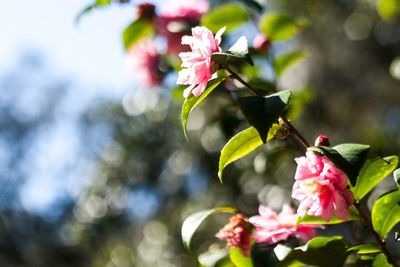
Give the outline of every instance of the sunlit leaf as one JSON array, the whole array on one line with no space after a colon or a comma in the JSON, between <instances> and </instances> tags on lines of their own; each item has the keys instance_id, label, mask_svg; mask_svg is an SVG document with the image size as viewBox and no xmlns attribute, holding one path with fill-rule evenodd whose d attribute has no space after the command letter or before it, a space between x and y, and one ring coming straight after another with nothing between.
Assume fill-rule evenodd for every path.
<instances>
[{"instance_id":1,"label":"sunlit leaf","mask_svg":"<svg viewBox=\"0 0 400 267\"><path fill-rule=\"evenodd\" d=\"M264 144L267 140L267 137L269 130L273 124L273 123L277 121L279 117L285 109L289 101L291 95L290 91L286 90L264 97L253 96L245 97L240 97L238 100L240 106L249 124L256 128Z\"/></svg>"},{"instance_id":2,"label":"sunlit leaf","mask_svg":"<svg viewBox=\"0 0 400 267\"><path fill-rule=\"evenodd\" d=\"M309 147L308 149L319 153L324 155L332 161L335 165L337 167L346 173L352 185L355 185L357 177L359 173L367 158L368 153L369 149L369 145L357 144L353 144L350 143L346 144L342 144L332 147L326 147L322 146L314 147Z\"/></svg>"},{"instance_id":3,"label":"sunlit leaf","mask_svg":"<svg viewBox=\"0 0 400 267\"><path fill-rule=\"evenodd\" d=\"M203 253L198 256L198 260L199 264L203 267L215 267L217 263L223 259L228 256L229 252L228 249L220 249L222 250L212 251L208 251Z\"/></svg>"},{"instance_id":4,"label":"sunlit leaf","mask_svg":"<svg viewBox=\"0 0 400 267\"><path fill-rule=\"evenodd\" d=\"M213 214L218 213L235 213L237 209L230 207L219 207L217 208L211 209L203 211L198 212L191 215L187 218L185 220L183 223L181 231L182 240L184 245L187 249L190 249L190 245L192 237L195 232L202 222L208 217Z\"/></svg>"},{"instance_id":5,"label":"sunlit leaf","mask_svg":"<svg viewBox=\"0 0 400 267\"><path fill-rule=\"evenodd\" d=\"M181 114L181 118L184 132L186 139L188 139L187 134L186 125L187 127L187 120L189 115L191 111L205 99L224 79L225 81L225 77L220 77L209 81L207 87L207 88L199 97L193 96L195 95L190 94L188 98L186 98L182 106Z\"/></svg>"},{"instance_id":6,"label":"sunlit leaf","mask_svg":"<svg viewBox=\"0 0 400 267\"><path fill-rule=\"evenodd\" d=\"M398 163L398 156L391 156L389 157L381 158L373 160L368 160L365 164L361 170L359 175L357 178L356 186L352 190L355 198L358 202L361 199L369 192L382 180L392 172L397 167Z\"/></svg>"},{"instance_id":7,"label":"sunlit leaf","mask_svg":"<svg viewBox=\"0 0 400 267\"><path fill-rule=\"evenodd\" d=\"M229 253L231 261L233 262L236 267L252 267L253 265L251 258L244 255L242 253L240 249L235 247L233 247L229 249Z\"/></svg>"},{"instance_id":8,"label":"sunlit leaf","mask_svg":"<svg viewBox=\"0 0 400 267\"><path fill-rule=\"evenodd\" d=\"M210 29L211 31L215 32L223 27L227 26L226 32L230 32L244 23L248 21L249 16L245 8L240 5L236 4L226 4L215 8L211 11L202 17L201 22L202 25Z\"/></svg>"},{"instance_id":9,"label":"sunlit leaf","mask_svg":"<svg viewBox=\"0 0 400 267\"><path fill-rule=\"evenodd\" d=\"M293 51L295 52L285 53L287 54L282 54L276 57L273 63L273 66L277 77L280 77L284 71L304 58L305 54L301 51Z\"/></svg>"},{"instance_id":10,"label":"sunlit leaf","mask_svg":"<svg viewBox=\"0 0 400 267\"><path fill-rule=\"evenodd\" d=\"M247 63L253 66L253 62L248 50L248 42L246 37L242 35L238 40L228 51L224 52L218 52L213 54L211 58L213 61L223 66L234 65L236 64L237 60L242 60Z\"/></svg>"},{"instance_id":11,"label":"sunlit leaf","mask_svg":"<svg viewBox=\"0 0 400 267\"><path fill-rule=\"evenodd\" d=\"M396 169L393 173L394 178L395 182L400 190L400 169Z\"/></svg>"},{"instance_id":12,"label":"sunlit leaf","mask_svg":"<svg viewBox=\"0 0 400 267\"><path fill-rule=\"evenodd\" d=\"M283 41L292 38L299 30L299 26L293 18L289 16L281 14L274 13L270 13L261 18L259 27L264 34L269 40L274 41Z\"/></svg>"},{"instance_id":13,"label":"sunlit leaf","mask_svg":"<svg viewBox=\"0 0 400 267\"><path fill-rule=\"evenodd\" d=\"M392 267L392 265L388 263L386 256L382 253L378 255L377 255L373 261L372 263L372 267Z\"/></svg>"},{"instance_id":14,"label":"sunlit leaf","mask_svg":"<svg viewBox=\"0 0 400 267\"><path fill-rule=\"evenodd\" d=\"M95 9L98 8L107 6L111 4L112 2L112 0L96 0L95 2L85 7L77 16L75 20L78 24L79 22L83 16L89 13Z\"/></svg>"},{"instance_id":15,"label":"sunlit leaf","mask_svg":"<svg viewBox=\"0 0 400 267\"><path fill-rule=\"evenodd\" d=\"M334 267L343 266L347 256L346 249L346 245L342 237L338 236L333 237L317 237L307 242L304 246L293 249L277 266L301 266L308 265L315 266Z\"/></svg>"},{"instance_id":16,"label":"sunlit leaf","mask_svg":"<svg viewBox=\"0 0 400 267\"><path fill-rule=\"evenodd\" d=\"M380 16L385 20L392 20L396 18L400 13L400 0L377 0L376 3L377 10Z\"/></svg>"},{"instance_id":17,"label":"sunlit leaf","mask_svg":"<svg viewBox=\"0 0 400 267\"><path fill-rule=\"evenodd\" d=\"M330 225L337 224L346 222L350 221L359 220L359 217L357 212L354 208L350 208L349 213L350 211L350 218L347 220L340 219L334 216L333 216L328 223L323 217L317 216L311 216L307 214L305 216L299 217L298 218L296 222L296 224L301 224L299 223L306 224L311 224Z\"/></svg>"},{"instance_id":18,"label":"sunlit leaf","mask_svg":"<svg viewBox=\"0 0 400 267\"><path fill-rule=\"evenodd\" d=\"M352 246L346 250L348 251L346 252L355 252L359 254L367 254L380 253L381 251L380 247L378 245L374 244L369 244L369 243L367 244L360 244Z\"/></svg>"},{"instance_id":19,"label":"sunlit leaf","mask_svg":"<svg viewBox=\"0 0 400 267\"><path fill-rule=\"evenodd\" d=\"M380 236L384 240L386 236L395 225L400 222L400 190L396 190L386 194L382 196L376 200L372 209L372 223L375 230Z\"/></svg>"},{"instance_id":20,"label":"sunlit leaf","mask_svg":"<svg viewBox=\"0 0 400 267\"><path fill-rule=\"evenodd\" d=\"M263 143L257 131L253 126L247 129L240 132L231 138L226 144L221 151L219 162L219 170L218 175L221 182L222 182L222 174L223 170L226 166L234 161L243 157L253 151L257 148L263 144Z\"/></svg>"},{"instance_id":21,"label":"sunlit leaf","mask_svg":"<svg viewBox=\"0 0 400 267\"><path fill-rule=\"evenodd\" d=\"M154 31L153 23L152 21L148 19L143 18L135 21L128 25L124 30L122 35L123 43L125 49L129 49L132 46L139 41L152 35Z\"/></svg>"}]
</instances>

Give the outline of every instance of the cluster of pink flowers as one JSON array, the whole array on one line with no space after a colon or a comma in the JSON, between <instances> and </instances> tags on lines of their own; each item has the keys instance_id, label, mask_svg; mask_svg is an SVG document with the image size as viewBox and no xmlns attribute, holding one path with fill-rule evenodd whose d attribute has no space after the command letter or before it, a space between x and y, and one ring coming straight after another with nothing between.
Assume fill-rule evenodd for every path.
<instances>
[{"instance_id":1,"label":"cluster of pink flowers","mask_svg":"<svg viewBox=\"0 0 400 267\"><path fill-rule=\"evenodd\" d=\"M177 84L188 85L190 86L184 90L184 97L188 97L192 92L196 97L202 94L206 88L208 81L212 78L214 62L211 59L212 54L220 51L221 37L226 28L221 29L216 33L215 38L211 31L205 27L198 27L200 26L192 28L192 36L182 36L182 44L189 45L192 51L188 52L183 52L179 54L182 61L182 69L178 74Z\"/></svg>"}]
</instances>

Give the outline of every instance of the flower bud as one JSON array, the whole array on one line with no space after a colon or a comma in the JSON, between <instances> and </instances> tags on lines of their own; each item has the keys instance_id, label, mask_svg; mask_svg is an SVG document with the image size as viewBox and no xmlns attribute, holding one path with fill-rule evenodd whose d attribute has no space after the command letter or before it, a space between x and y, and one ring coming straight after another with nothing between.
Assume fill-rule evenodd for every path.
<instances>
[{"instance_id":1,"label":"flower bud","mask_svg":"<svg viewBox=\"0 0 400 267\"><path fill-rule=\"evenodd\" d=\"M315 146L330 146L330 143L328 137L325 135L320 135L316 138L315 142Z\"/></svg>"}]
</instances>

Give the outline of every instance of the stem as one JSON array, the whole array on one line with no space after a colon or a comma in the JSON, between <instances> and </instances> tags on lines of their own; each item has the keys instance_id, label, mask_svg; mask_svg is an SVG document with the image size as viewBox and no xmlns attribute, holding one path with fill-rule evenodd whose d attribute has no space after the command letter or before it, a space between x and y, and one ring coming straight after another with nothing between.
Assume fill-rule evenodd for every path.
<instances>
[{"instance_id":1,"label":"stem","mask_svg":"<svg viewBox=\"0 0 400 267\"><path fill-rule=\"evenodd\" d=\"M385 255L389 263L393 265L395 267L400 267L397 263L395 259L388 249L387 249L385 241L380 238L379 234L375 231L371 222L369 218L365 212L364 212L359 203L353 203L354 206L357 210L360 216L361 220L361 222L365 227L367 229L371 232L382 251Z\"/></svg>"},{"instance_id":2,"label":"stem","mask_svg":"<svg viewBox=\"0 0 400 267\"><path fill-rule=\"evenodd\" d=\"M288 119L281 115L279 119L284 122L288 129L290 134L292 134L301 144L307 148L311 146L310 144L300 133L290 122ZM253 95L262 97L263 95L259 93L253 88L236 73L228 67L226 67L226 69L232 76L235 79L245 86Z\"/></svg>"}]
</instances>

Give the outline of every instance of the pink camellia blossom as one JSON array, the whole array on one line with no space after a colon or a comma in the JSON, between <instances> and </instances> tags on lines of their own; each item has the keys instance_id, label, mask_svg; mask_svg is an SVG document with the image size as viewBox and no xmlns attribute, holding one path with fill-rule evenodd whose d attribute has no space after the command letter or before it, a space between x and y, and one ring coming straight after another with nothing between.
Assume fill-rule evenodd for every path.
<instances>
[{"instance_id":1,"label":"pink camellia blossom","mask_svg":"<svg viewBox=\"0 0 400 267\"><path fill-rule=\"evenodd\" d=\"M191 49L191 52L183 52L178 55L182 61L182 69L178 74L177 84L190 85L184 92L184 97L187 98L191 92L196 96L200 96L206 88L208 82L212 76L214 63L211 59L212 54L220 51L221 36L225 30L225 27L219 30L214 37L211 31L205 27L199 26L192 28L192 36L182 36L182 44L189 45Z\"/></svg>"},{"instance_id":2,"label":"pink camellia blossom","mask_svg":"<svg viewBox=\"0 0 400 267\"><path fill-rule=\"evenodd\" d=\"M256 242L260 243L275 244L282 241L285 241L292 237L299 238L302 242L306 242L315 236L315 228L321 228L321 225L311 225L301 224L295 225L297 220L298 216L289 205L284 205L281 212L277 214L270 208L265 206L259 205L259 215L255 216L249 218L249 222L255 226L255 230L252 235Z\"/></svg>"},{"instance_id":3,"label":"pink camellia blossom","mask_svg":"<svg viewBox=\"0 0 400 267\"><path fill-rule=\"evenodd\" d=\"M138 76L141 80L144 87L154 87L160 85L162 81L162 78L158 67L159 67L160 58L158 52L154 43L151 39L147 39L140 41L131 47L128 51L127 59L129 68L132 73Z\"/></svg>"},{"instance_id":4,"label":"pink camellia blossom","mask_svg":"<svg viewBox=\"0 0 400 267\"><path fill-rule=\"evenodd\" d=\"M347 187L347 177L344 172L334 166L334 164L327 158L312 151L308 151L305 156L295 159L298 165L295 176L295 181L293 188L292 197L300 202L297 213L301 216L307 214L313 216L322 216L326 221L330 221L331 217L334 216L345 220L349 218L349 208L353 201L353 196L351 192Z\"/></svg>"},{"instance_id":5,"label":"pink camellia blossom","mask_svg":"<svg viewBox=\"0 0 400 267\"><path fill-rule=\"evenodd\" d=\"M242 252L244 256L249 256L251 247L250 242L250 237L252 226L249 222L248 219L241 214L236 214L229 219L229 223L224 226L216 235L216 237L222 240L227 240L227 247L238 247Z\"/></svg>"},{"instance_id":6,"label":"pink camellia blossom","mask_svg":"<svg viewBox=\"0 0 400 267\"><path fill-rule=\"evenodd\" d=\"M164 10L162 10L156 21L156 27L159 33L166 38L167 44L167 53L170 54L176 55L180 52L189 51L188 47L181 44L181 38L190 31L191 28L198 25L202 16L209 10L209 5L207 1L201 0L171 0L166 3Z\"/></svg>"}]
</instances>

